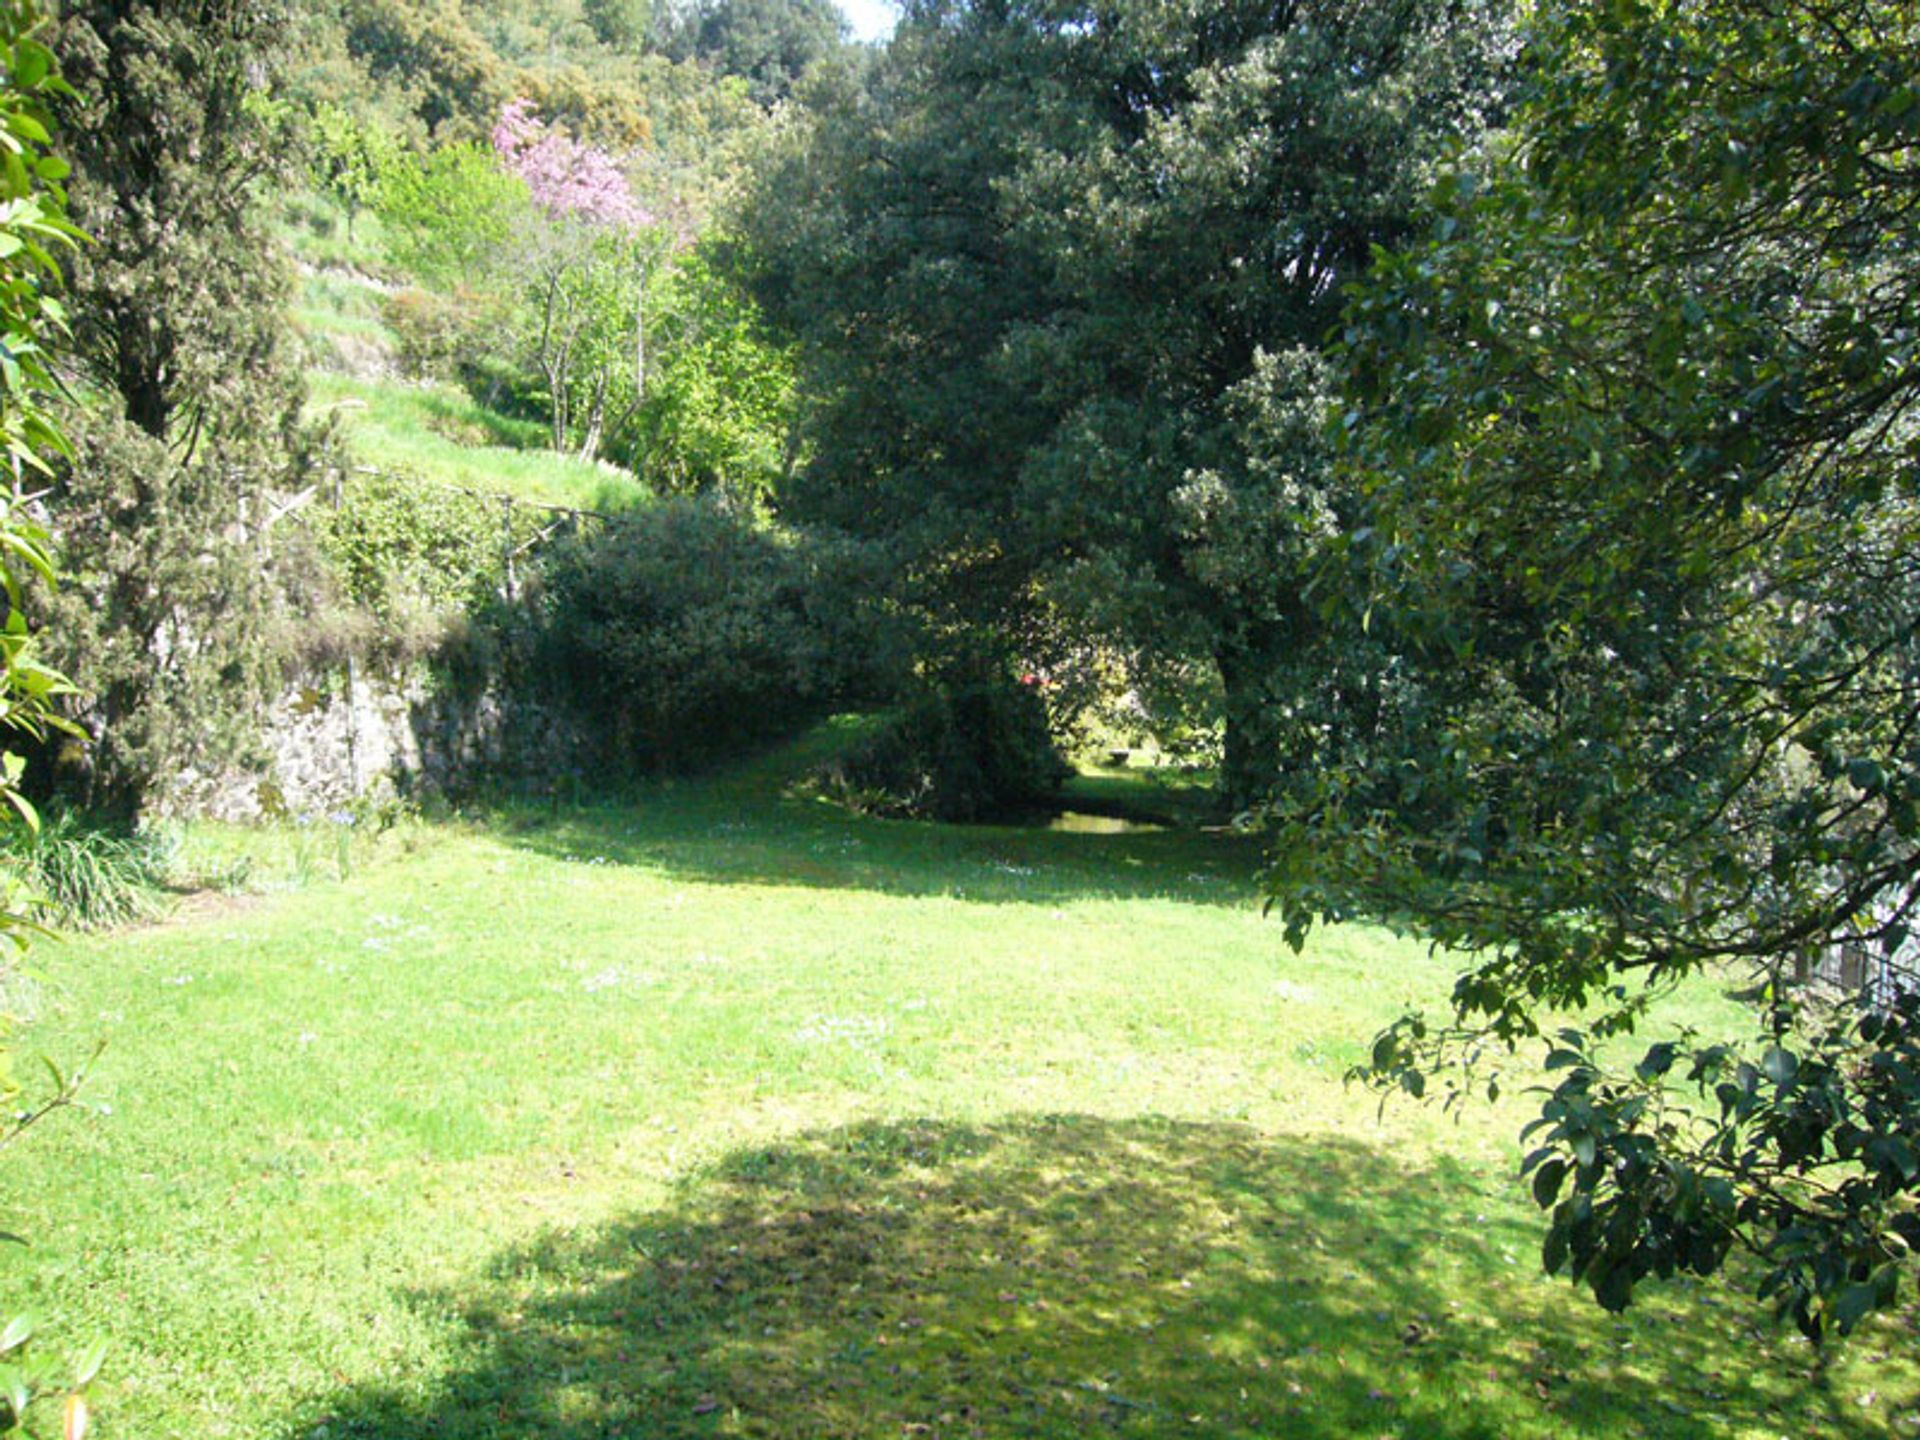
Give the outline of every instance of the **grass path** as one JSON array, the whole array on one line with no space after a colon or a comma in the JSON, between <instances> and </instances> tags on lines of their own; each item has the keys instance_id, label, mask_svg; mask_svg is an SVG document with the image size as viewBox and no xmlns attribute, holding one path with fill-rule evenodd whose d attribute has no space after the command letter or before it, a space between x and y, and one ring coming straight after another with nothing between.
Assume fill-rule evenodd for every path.
<instances>
[{"instance_id":1,"label":"grass path","mask_svg":"<svg viewBox=\"0 0 1920 1440\"><path fill-rule=\"evenodd\" d=\"M626 805L435 830L415 853L338 882L46 954L61 1002L32 1038L55 1054L110 1037L84 1114L59 1117L10 1158L6 1228L29 1228L35 1246L5 1257L0 1301L111 1341L100 1436L440 1437L1053 1435L1862 1437L1919 1433L1914 1329L1886 1320L1817 1380L1807 1352L1717 1286L1665 1290L1617 1321L1536 1276L1537 1227L1511 1178L1516 1109L1452 1119L1348 1092L1339 1075L1401 1004L1443 996L1447 970L1420 949L1354 928L1291 957L1250 900L1253 857L1231 840L1183 833L1112 836L885 824L780 796L776 766L660 790Z\"/></svg>"}]
</instances>

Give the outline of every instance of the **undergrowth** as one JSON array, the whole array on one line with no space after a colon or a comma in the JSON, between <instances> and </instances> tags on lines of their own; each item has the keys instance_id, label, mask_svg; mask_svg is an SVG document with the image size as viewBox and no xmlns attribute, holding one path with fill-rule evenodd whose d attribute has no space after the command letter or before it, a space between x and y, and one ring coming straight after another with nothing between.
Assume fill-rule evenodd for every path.
<instances>
[{"instance_id":1,"label":"undergrowth","mask_svg":"<svg viewBox=\"0 0 1920 1440\"><path fill-rule=\"evenodd\" d=\"M156 916L164 907L176 849L174 837L161 830L129 831L95 825L72 813L63 813L43 823L37 830L15 825L0 831L0 860L12 867L36 899L46 920L57 927L84 930L108 929Z\"/></svg>"}]
</instances>

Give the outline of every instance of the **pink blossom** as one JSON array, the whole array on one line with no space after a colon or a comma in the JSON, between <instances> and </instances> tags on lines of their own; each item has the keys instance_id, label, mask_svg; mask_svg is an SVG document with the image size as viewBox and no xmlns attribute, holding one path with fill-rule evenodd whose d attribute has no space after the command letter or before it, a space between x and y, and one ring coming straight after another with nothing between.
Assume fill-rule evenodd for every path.
<instances>
[{"instance_id":1,"label":"pink blossom","mask_svg":"<svg viewBox=\"0 0 1920 1440\"><path fill-rule=\"evenodd\" d=\"M532 101L519 97L506 105L491 136L495 150L508 170L526 180L535 200L555 216L571 215L595 223L633 230L652 224L654 218L635 199L620 168L609 155L542 121Z\"/></svg>"}]
</instances>

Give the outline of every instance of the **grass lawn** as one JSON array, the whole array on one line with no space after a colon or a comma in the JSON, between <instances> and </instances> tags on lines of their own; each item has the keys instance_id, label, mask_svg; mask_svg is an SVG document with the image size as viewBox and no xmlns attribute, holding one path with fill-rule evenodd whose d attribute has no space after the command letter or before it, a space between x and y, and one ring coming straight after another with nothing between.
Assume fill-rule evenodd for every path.
<instances>
[{"instance_id":1,"label":"grass lawn","mask_svg":"<svg viewBox=\"0 0 1920 1440\"><path fill-rule=\"evenodd\" d=\"M627 472L542 449L544 428L535 422L502 417L484 408L457 386L367 380L316 369L307 373L309 416L337 415L355 458L371 468L409 471L433 482L571 508L604 511L632 506L645 498L646 489ZM331 311L335 325L354 321Z\"/></svg>"},{"instance_id":2,"label":"grass lawn","mask_svg":"<svg viewBox=\"0 0 1920 1440\"><path fill-rule=\"evenodd\" d=\"M58 1005L29 1038L56 1055L110 1037L81 1112L58 1116L11 1154L3 1227L34 1239L6 1254L0 1305L37 1310L64 1336L113 1342L96 1408L101 1437L301 1437L1081 1436L1086 1434L1299 1437L1861 1437L1920 1433L1920 1370L1911 1320L1874 1320L1830 1366L1720 1284L1653 1289L1625 1318L1608 1317L1537 1272L1538 1223L1513 1176L1522 1101L1451 1117L1344 1089L1340 1073L1401 1004L1443 997L1449 970L1422 949L1361 928L1322 935L1296 958L1257 912L1245 842L1190 832L1077 834L868 821L782 794L780 758L714 781L657 787L620 804L425 829L344 880L327 878L326 846L308 853L303 889L201 902L169 924L44 951ZM1732 1024L1733 1010L1704 990L1688 1009L1707 1028Z\"/></svg>"}]
</instances>

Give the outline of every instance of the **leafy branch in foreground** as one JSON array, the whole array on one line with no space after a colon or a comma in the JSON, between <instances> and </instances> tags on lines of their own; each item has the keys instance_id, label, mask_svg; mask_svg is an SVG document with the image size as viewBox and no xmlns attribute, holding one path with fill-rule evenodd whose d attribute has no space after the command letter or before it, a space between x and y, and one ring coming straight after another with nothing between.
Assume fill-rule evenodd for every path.
<instances>
[{"instance_id":1,"label":"leafy branch in foreground","mask_svg":"<svg viewBox=\"0 0 1920 1440\"><path fill-rule=\"evenodd\" d=\"M1366 488L1369 521L1330 547L1321 604L1388 654L1399 686L1287 805L1273 890L1294 940L1321 918L1386 915L1472 958L1445 1028L1410 1019L1380 1040L1372 1078L1420 1094L1433 1070L1485 1067L1574 1011L1597 1040L1646 1028L1651 997L1688 975L1751 986L1760 1040L1743 1050L1660 1036L1636 1072L1615 1077L1571 1031L1548 1055L1563 1069L1529 1173L1554 1215L1547 1258L1617 1309L1644 1277L1717 1268L1737 1245L1762 1257L1763 1289L1812 1336L1846 1329L1897 1294L1920 1177L1920 1073L1913 1052L1914 912L1920 901L1920 225L1920 98L1912 68L1920 15L1888 0L1686 0L1672 5L1540 6L1527 33L1525 92L1509 133L1441 187L1430 242L1380 261L1348 312L1345 353L1354 377L1347 451ZM1874 957L1884 979L1833 1011L1809 1005L1795 983L1849 946ZM1676 1078L1712 1098L1701 1113L1678 1109Z\"/></svg>"},{"instance_id":2,"label":"leafy branch in foreground","mask_svg":"<svg viewBox=\"0 0 1920 1440\"><path fill-rule=\"evenodd\" d=\"M1736 1243L1752 1250L1762 1265L1759 1293L1815 1339L1830 1325L1844 1335L1872 1310L1892 1303L1920 1236L1913 1189L1920 1176L1920 997L1908 993L1883 1012L1845 1008L1806 1028L1786 1009L1775 1013L1775 1034L1753 1053L1689 1036L1653 1044L1630 1073L1611 1073L1595 1060L1579 1032L1565 1031L1547 1063L1566 1072L1526 1133L1543 1141L1524 1161L1536 1201L1552 1213L1543 1251L1547 1269L1585 1283L1608 1309L1624 1308L1637 1280L1685 1271L1712 1273ZM1700 1108L1679 1097L1691 1090Z\"/></svg>"},{"instance_id":3,"label":"leafy branch in foreground","mask_svg":"<svg viewBox=\"0 0 1920 1440\"><path fill-rule=\"evenodd\" d=\"M37 661L22 605L22 571L53 581L47 534L24 513L26 486L52 455L67 454L66 440L43 406L59 389L43 342L65 333L65 314L52 292L62 279L54 248L77 240L78 232L65 220L66 163L48 152L52 122L46 102L73 93L59 76L53 53L37 38L45 22L30 0L0 3L0 438L6 450L4 490L0 490L0 585L4 586L8 612L0 635L0 729L39 739L63 724L51 709L56 696L72 689L62 677ZM27 1348L35 1326L26 1316L16 1316L0 1330L0 1420L8 1433L25 1429L30 1405L63 1393L63 1440L83 1440L90 1420L85 1388L98 1372L103 1352L98 1346L70 1373ZM16 1111L23 1089L13 1076L10 1017L0 1016L0 1103L10 1110L0 1121L0 1146L10 1143L46 1115L73 1102L84 1071L67 1074L47 1060L53 1089ZM0 885L0 981L13 978L30 937L39 932L31 898L13 874L3 874ZM25 762L11 751L0 753L0 794L17 813L0 812L0 821L38 826L37 815L17 790Z\"/></svg>"}]
</instances>

